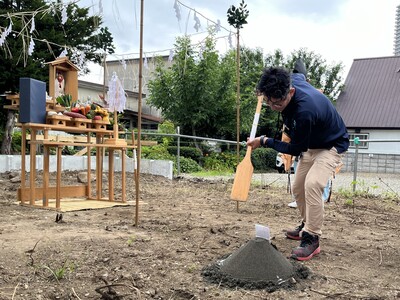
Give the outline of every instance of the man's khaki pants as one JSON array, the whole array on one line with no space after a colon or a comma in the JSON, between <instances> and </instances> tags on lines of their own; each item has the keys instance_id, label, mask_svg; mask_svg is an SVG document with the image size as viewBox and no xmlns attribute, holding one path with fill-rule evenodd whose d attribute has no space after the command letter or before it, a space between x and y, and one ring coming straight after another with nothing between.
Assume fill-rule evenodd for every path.
<instances>
[{"instance_id":1,"label":"man's khaki pants","mask_svg":"<svg viewBox=\"0 0 400 300\"><path fill-rule=\"evenodd\" d=\"M295 174L295 178L292 189L293 195L296 201L302 217L305 226L303 230L311 234L318 235L322 235L322 226L324 214L324 208L322 198L323 191L329 179L334 174L336 167L341 164L343 154L338 154L336 148L332 147L330 150L324 149L310 149L306 152L303 153L299 160Z\"/></svg>"}]
</instances>

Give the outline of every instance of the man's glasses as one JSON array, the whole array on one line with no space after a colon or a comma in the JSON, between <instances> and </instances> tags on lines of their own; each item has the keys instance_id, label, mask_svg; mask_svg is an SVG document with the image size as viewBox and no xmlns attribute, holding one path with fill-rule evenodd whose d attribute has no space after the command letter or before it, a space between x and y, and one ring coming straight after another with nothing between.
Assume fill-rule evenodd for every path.
<instances>
[{"instance_id":1,"label":"man's glasses","mask_svg":"<svg viewBox=\"0 0 400 300\"><path fill-rule=\"evenodd\" d=\"M274 105L279 103L285 100L287 96L287 94L284 95L284 96L279 99L278 99L274 101L273 101L271 97L267 97L265 95L263 99L267 104L269 103Z\"/></svg>"}]
</instances>

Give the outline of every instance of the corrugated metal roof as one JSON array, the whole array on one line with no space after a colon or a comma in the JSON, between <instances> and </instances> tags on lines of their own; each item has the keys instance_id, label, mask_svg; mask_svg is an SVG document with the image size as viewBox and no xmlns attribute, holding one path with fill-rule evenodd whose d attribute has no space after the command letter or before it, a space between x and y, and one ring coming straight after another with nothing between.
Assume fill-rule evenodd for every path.
<instances>
[{"instance_id":1,"label":"corrugated metal roof","mask_svg":"<svg viewBox=\"0 0 400 300\"><path fill-rule=\"evenodd\" d=\"M392 56L390 57L385 57L358 59L354 60L347 77L345 81L345 90L339 95L336 106L345 123L348 128L379 128L396 129L400 128L400 56Z\"/></svg>"}]
</instances>

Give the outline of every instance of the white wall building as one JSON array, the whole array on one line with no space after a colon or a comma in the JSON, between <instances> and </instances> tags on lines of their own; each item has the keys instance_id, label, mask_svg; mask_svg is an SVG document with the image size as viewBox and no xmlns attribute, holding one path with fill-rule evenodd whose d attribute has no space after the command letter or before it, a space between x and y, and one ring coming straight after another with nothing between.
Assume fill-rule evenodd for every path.
<instances>
[{"instance_id":1,"label":"white wall building","mask_svg":"<svg viewBox=\"0 0 400 300\"><path fill-rule=\"evenodd\" d=\"M102 99L104 93L107 100L107 95L108 87L103 85L79 80L78 83L78 99L84 103L87 101L90 102L94 102L98 103L102 105L107 105ZM127 97L125 109L122 120L128 129L137 128L138 112L138 103L139 93L125 90ZM162 121L160 116L160 112L151 107L146 103L145 99L146 95L142 93L142 129L157 129L158 124Z\"/></svg>"}]
</instances>

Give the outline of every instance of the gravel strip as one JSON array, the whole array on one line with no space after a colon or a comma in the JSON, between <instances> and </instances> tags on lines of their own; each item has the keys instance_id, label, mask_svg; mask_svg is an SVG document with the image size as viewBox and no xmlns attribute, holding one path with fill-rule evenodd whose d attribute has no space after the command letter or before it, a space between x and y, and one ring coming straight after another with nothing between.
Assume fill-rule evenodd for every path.
<instances>
[{"instance_id":1,"label":"gravel strip","mask_svg":"<svg viewBox=\"0 0 400 300\"><path fill-rule=\"evenodd\" d=\"M397 197L400 197L400 174L389 174L367 173L357 173L356 184L356 190L362 192L368 192L369 194L380 195L391 194L389 195L397 194ZM257 173L253 174L253 181L260 182L263 186L270 185L280 187L284 187L286 191L288 180L288 175L275 172L270 173ZM341 190L352 191L353 189L354 174L349 172L340 172L336 177L333 183L333 193L338 192ZM233 176L216 176L212 177L208 177L207 179L220 180L232 180ZM182 177L187 178L193 178L194 176L183 173ZM290 180L294 181L294 174L290 174Z\"/></svg>"},{"instance_id":2,"label":"gravel strip","mask_svg":"<svg viewBox=\"0 0 400 300\"><path fill-rule=\"evenodd\" d=\"M367 192L376 195L392 194L397 193L398 197L400 197L400 174L388 174L366 173L358 173L356 180L356 191ZM262 184L272 184L278 186L287 186L288 178L287 174L271 173L266 173L262 174L253 174L253 180L261 181ZM346 173L340 172L336 177L333 183L333 192L338 192L341 190L353 191L354 173ZM294 181L294 173L289 177Z\"/></svg>"}]
</instances>

